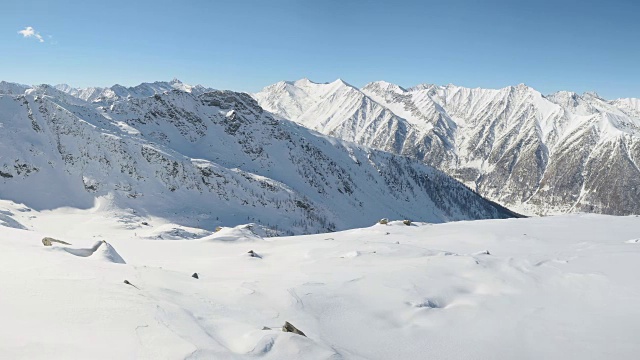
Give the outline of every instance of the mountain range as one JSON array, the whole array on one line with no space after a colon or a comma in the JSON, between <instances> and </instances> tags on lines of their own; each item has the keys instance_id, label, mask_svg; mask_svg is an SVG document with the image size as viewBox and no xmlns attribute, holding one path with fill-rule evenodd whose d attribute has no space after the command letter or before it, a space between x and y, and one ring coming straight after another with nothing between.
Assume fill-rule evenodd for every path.
<instances>
[{"instance_id":1,"label":"mountain range","mask_svg":"<svg viewBox=\"0 0 640 360\"><path fill-rule=\"evenodd\" d=\"M145 83L135 87L122 87L77 89L66 85L46 85L30 86L0 82L0 199L13 201L37 212L69 207L118 216L125 226L149 218L163 218L178 224L212 230L218 226L256 223L276 234L292 234L324 232L369 225L383 217L438 222L461 220L512 217L517 215L503 207L487 200L446 174L419 161L324 135L287 120L279 119L264 109L248 94L186 85L175 79L170 82Z\"/></svg>"},{"instance_id":2,"label":"mountain range","mask_svg":"<svg viewBox=\"0 0 640 360\"><path fill-rule=\"evenodd\" d=\"M522 213L544 215L571 212L590 212L619 215L640 214L640 99L606 100L594 93L579 94L565 91L545 95L524 84L498 89L467 88L453 85L444 86L424 84L407 89L381 80L358 89L339 79L331 83L314 83L306 78L293 82L285 81L274 84L253 95L262 107L284 119L289 119L319 132L370 147L410 157L448 173L485 197Z\"/></svg>"}]
</instances>

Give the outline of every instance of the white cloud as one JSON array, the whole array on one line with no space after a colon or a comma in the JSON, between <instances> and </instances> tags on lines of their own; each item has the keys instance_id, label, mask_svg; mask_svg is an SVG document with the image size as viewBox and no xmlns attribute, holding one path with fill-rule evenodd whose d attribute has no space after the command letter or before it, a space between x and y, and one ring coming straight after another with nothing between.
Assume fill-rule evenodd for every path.
<instances>
[{"instance_id":1,"label":"white cloud","mask_svg":"<svg viewBox=\"0 0 640 360\"><path fill-rule=\"evenodd\" d=\"M41 36L39 32L35 31L34 27L29 26L24 29L17 32L23 35L23 37L27 38L31 38L32 37L36 39L43 44L44 40L42 36Z\"/></svg>"}]
</instances>

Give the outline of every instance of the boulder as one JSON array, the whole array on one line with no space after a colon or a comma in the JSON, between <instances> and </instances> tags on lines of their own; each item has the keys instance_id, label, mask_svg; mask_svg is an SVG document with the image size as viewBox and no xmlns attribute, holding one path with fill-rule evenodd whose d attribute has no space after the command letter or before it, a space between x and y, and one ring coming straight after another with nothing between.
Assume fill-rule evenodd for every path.
<instances>
[{"instance_id":1,"label":"boulder","mask_svg":"<svg viewBox=\"0 0 640 360\"><path fill-rule=\"evenodd\" d=\"M293 325L287 321L285 321L285 323L282 328L282 331L285 332L289 332L297 334L303 336L307 337L306 336L302 331L298 329Z\"/></svg>"},{"instance_id":2,"label":"boulder","mask_svg":"<svg viewBox=\"0 0 640 360\"><path fill-rule=\"evenodd\" d=\"M66 245L71 245L71 244L64 241L58 240L50 237L46 237L42 239L42 242L44 246L52 246L52 243L58 243Z\"/></svg>"}]
</instances>

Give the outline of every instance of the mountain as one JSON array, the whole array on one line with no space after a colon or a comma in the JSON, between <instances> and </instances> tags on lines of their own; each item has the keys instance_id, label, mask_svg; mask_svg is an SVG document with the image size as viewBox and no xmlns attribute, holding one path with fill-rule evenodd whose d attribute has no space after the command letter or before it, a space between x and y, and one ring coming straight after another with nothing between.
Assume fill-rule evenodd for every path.
<instances>
[{"instance_id":1,"label":"mountain","mask_svg":"<svg viewBox=\"0 0 640 360\"><path fill-rule=\"evenodd\" d=\"M424 84L408 89L382 81L371 83L359 89L340 81L321 85L304 79L294 82L281 82L267 87L254 96L260 105L269 111L320 132L375 148L411 157L438 168L460 180L487 198L525 213L548 214L581 211L620 215L640 213L640 171L637 165L640 160L640 99L605 100L594 93L579 94L568 92L560 92L546 96L524 84L498 89L472 89L451 85L443 86Z\"/></svg>"},{"instance_id":2,"label":"mountain","mask_svg":"<svg viewBox=\"0 0 640 360\"><path fill-rule=\"evenodd\" d=\"M19 95L0 95L0 198L23 204L37 212L67 207L117 215L125 225L147 218L163 218L182 225L212 230L218 226L254 222L280 233L293 234L332 231L371 224L383 217L439 222L454 220L513 217L514 213L483 198L442 172L416 161L322 135L289 121L276 119L247 94L228 91L208 91L174 82L144 84L131 88L114 87L92 91L110 96L84 96L93 92L62 86L38 85Z\"/></svg>"},{"instance_id":3,"label":"mountain","mask_svg":"<svg viewBox=\"0 0 640 360\"><path fill-rule=\"evenodd\" d=\"M199 95L205 92L213 90L200 85L192 86L184 83L175 78L169 82L159 81L151 83L145 83L132 87L125 87L121 85L117 85L107 88L94 87L84 88L74 88L65 84L56 85L55 88L61 91L89 102L100 102L104 103L111 102L122 99L147 97L173 90L178 90Z\"/></svg>"},{"instance_id":4,"label":"mountain","mask_svg":"<svg viewBox=\"0 0 640 360\"><path fill-rule=\"evenodd\" d=\"M24 93L29 87L29 86L21 84L13 83L4 81L0 81L0 94L17 95Z\"/></svg>"}]
</instances>

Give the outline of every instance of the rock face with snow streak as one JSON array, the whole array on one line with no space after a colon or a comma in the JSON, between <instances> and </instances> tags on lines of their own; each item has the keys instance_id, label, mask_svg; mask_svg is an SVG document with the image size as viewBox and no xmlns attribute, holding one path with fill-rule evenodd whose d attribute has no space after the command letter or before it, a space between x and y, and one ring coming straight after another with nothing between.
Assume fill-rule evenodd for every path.
<instances>
[{"instance_id":1,"label":"rock face with snow streak","mask_svg":"<svg viewBox=\"0 0 640 360\"><path fill-rule=\"evenodd\" d=\"M265 109L321 132L383 150L412 157L447 172L488 198L521 211L540 214L550 214L574 211L584 211L620 215L640 213L640 171L637 165L640 160L640 99L605 100L592 93L579 94L560 92L546 96L523 84L496 90L423 84L410 89L384 82L373 82L358 90L340 80L327 84L317 84L304 79L294 82L281 82L265 88L254 96Z\"/></svg>"},{"instance_id":2,"label":"rock face with snow streak","mask_svg":"<svg viewBox=\"0 0 640 360\"><path fill-rule=\"evenodd\" d=\"M29 88L22 94L0 95L0 198L15 201L39 210L61 207L92 208L97 198L103 206L171 219L179 224L212 230L221 225L228 226L251 222L285 233L303 233L329 231L373 224L380 217L405 218L434 222L454 220L510 217L513 213L484 199L443 173L416 161L323 136L291 122L276 119L247 94L225 91L200 91L175 81L167 91L156 82L129 89L127 94L111 89L117 96L91 99L69 88L44 85Z\"/></svg>"}]
</instances>

